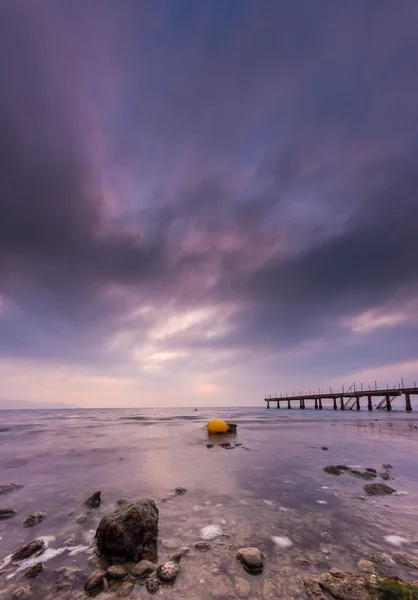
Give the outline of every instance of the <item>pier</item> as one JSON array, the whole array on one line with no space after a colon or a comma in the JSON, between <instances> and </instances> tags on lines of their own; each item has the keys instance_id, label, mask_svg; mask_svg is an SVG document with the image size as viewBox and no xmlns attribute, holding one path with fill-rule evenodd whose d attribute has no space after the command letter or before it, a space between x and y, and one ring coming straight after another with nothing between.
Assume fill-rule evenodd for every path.
<instances>
[{"instance_id":1,"label":"pier","mask_svg":"<svg viewBox=\"0 0 418 600\"><path fill-rule=\"evenodd\" d=\"M266 395L264 399L269 410L271 403L278 409L282 407L289 409L296 407L300 409L304 409L308 406L320 410L322 409L324 400L332 401L332 406L334 410L360 410L362 401L367 404L367 410L372 411L373 409L391 411L392 409L392 403L395 398L404 397L405 409L408 413L412 411L411 396L418 395L418 388L414 381L414 387L403 387L402 383L392 388L380 389L375 389L361 390L356 390L354 384L345 391L343 387L341 391L332 391L331 389L326 393L321 389L317 393L313 392L288 395Z\"/></svg>"}]
</instances>

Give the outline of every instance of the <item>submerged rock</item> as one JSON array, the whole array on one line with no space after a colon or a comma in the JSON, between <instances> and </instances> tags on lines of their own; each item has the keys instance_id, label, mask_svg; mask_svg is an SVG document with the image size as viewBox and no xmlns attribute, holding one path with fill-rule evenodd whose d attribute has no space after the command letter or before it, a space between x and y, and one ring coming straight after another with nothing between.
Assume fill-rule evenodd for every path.
<instances>
[{"instance_id":1,"label":"submerged rock","mask_svg":"<svg viewBox=\"0 0 418 600\"><path fill-rule=\"evenodd\" d=\"M329 465L325 467L324 466L323 471L329 474L337 475L337 476L341 475L341 468L337 466L331 465Z\"/></svg>"},{"instance_id":2,"label":"submerged rock","mask_svg":"<svg viewBox=\"0 0 418 600\"><path fill-rule=\"evenodd\" d=\"M93 593L103 590L105 573L103 570L97 570L92 573L87 579L84 584L84 590L89 593Z\"/></svg>"},{"instance_id":3,"label":"submerged rock","mask_svg":"<svg viewBox=\"0 0 418 600\"><path fill-rule=\"evenodd\" d=\"M157 575L160 580L164 582L170 583L174 582L180 570L179 562L172 561L170 560L165 563L157 568Z\"/></svg>"},{"instance_id":4,"label":"submerged rock","mask_svg":"<svg viewBox=\"0 0 418 600\"><path fill-rule=\"evenodd\" d=\"M382 479L386 481L391 479L391 478L390 474L386 472L383 472L378 475L382 478L380 479Z\"/></svg>"},{"instance_id":5,"label":"submerged rock","mask_svg":"<svg viewBox=\"0 0 418 600\"><path fill-rule=\"evenodd\" d=\"M363 489L367 494L372 495L388 495L392 494L397 491L396 490L385 484L379 483L375 483L373 484L369 484L365 485Z\"/></svg>"},{"instance_id":6,"label":"submerged rock","mask_svg":"<svg viewBox=\"0 0 418 600\"><path fill-rule=\"evenodd\" d=\"M30 585L26 585L20 587L14 591L13 596L13 600L25 600L32 597L33 593L33 589Z\"/></svg>"},{"instance_id":7,"label":"submerged rock","mask_svg":"<svg viewBox=\"0 0 418 600\"><path fill-rule=\"evenodd\" d=\"M91 495L84 503L87 507L92 508L96 508L100 507L101 501L101 491L97 491Z\"/></svg>"},{"instance_id":8,"label":"submerged rock","mask_svg":"<svg viewBox=\"0 0 418 600\"><path fill-rule=\"evenodd\" d=\"M190 554L191 550L189 547L180 547L179 549L170 556L169 561L178 562L185 556L189 554Z\"/></svg>"},{"instance_id":9,"label":"submerged rock","mask_svg":"<svg viewBox=\"0 0 418 600\"><path fill-rule=\"evenodd\" d=\"M130 503L129 502L126 498L120 498L116 503L117 506L124 506Z\"/></svg>"},{"instance_id":10,"label":"submerged rock","mask_svg":"<svg viewBox=\"0 0 418 600\"><path fill-rule=\"evenodd\" d=\"M366 468L365 471L372 473L374 473L376 476L377 472L376 469L372 468Z\"/></svg>"},{"instance_id":11,"label":"submerged rock","mask_svg":"<svg viewBox=\"0 0 418 600\"><path fill-rule=\"evenodd\" d=\"M214 447L214 444L209 444L211 443L205 445L207 446L205 447L209 448L209 449Z\"/></svg>"},{"instance_id":12,"label":"submerged rock","mask_svg":"<svg viewBox=\"0 0 418 600\"><path fill-rule=\"evenodd\" d=\"M45 550L46 546L45 542L40 539L32 541L25 545L19 548L12 554L11 559L12 562L18 562L25 559L30 557L36 554L41 554Z\"/></svg>"},{"instance_id":13,"label":"submerged rock","mask_svg":"<svg viewBox=\"0 0 418 600\"><path fill-rule=\"evenodd\" d=\"M245 579L241 577L237 577L235 580L235 592L237 597L243 599L248 598L248 597L251 593L251 584Z\"/></svg>"},{"instance_id":14,"label":"submerged rock","mask_svg":"<svg viewBox=\"0 0 418 600\"><path fill-rule=\"evenodd\" d=\"M132 577L139 579L144 579L154 572L156 568L155 564L147 560L143 560L136 564L133 568L131 572Z\"/></svg>"},{"instance_id":15,"label":"submerged rock","mask_svg":"<svg viewBox=\"0 0 418 600\"><path fill-rule=\"evenodd\" d=\"M0 495L5 494L12 493L12 492L17 490L23 488L23 485L16 484L12 483L8 484L0 485Z\"/></svg>"},{"instance_id":16,"label":"submerged rock","mask_svg":"<svg viewBox=\"0 0 418 600\"><path fill-rule=\"evenodd\" d=\"M328 449L328 447L324 446L320 448L322 449L320 450L327 451Z\"/></svg>"},{"instance_id":17,"label":"submerged rock","mask_svg":"<svg viewBox=\"0 0 418 600\"><path fill-rule=\"evenodd\" d=\"M124 567L120 565L112 565L107 569L106 574L107 579L116 580L121 580L127 577L128 575L128 570Z\"/></svg>"},{"instance_id":18,"label":"submerged rock","mask_svg":"<svg viewBox=\"0 0 418 600\"><path fill-rule=\"evenodd\" d=\"M202 552L206 552L210 550L211 549L211 545L208 542L200 541L196 543L195 542L194 546L196 549Z\"/></svg>"},{"instance_id":19,"label":"submerged rock","mask_svg":"<svg viewBox=\"0 0 418 600\"><path fill-rule=\"evenodd\" d=\"M123 583L122 583L118 589L117 593L118 597L125 597L129 595L132 591L134 587L134 583L131 581L127 581Z\"/></svg>"},{"instance_id":20,"label":"submerged rock","mask_svg":"<svg viewBox=\"0 0 418 600\"><path fill-rule=\"evenodd\" d=\"M34 578L38 575L43 571L43 565L41 562L37 563L26 571L25 570L24 576L28 578Z\"/></svg>"},{"instance_id":21,"label":"submerged rock","mask_svg":"<svg viewBox=\"0 0 418 600\"><path fill-rule=\"evenodd\" d=\"M371 574L356 575L339 571L336 569L332 569L328 572L310 577L304 580L305 589L309 598L313 600L328 600L332 599L341 600L417 600L418 596L418 585L412 583L408 583L396 578L386 578Z\"/></svg>"},{"instance_id":22,"label":"submerged rock","mask_svg":"<svg viewBox=\"0 0 418 600\"><path fill-rule=\"evenodd\" d=\"M56 583L56 590L58 591L69 590L77 588L82 586L85 581L87 576L86 572L82 569L74 567L59 567L53 571L56 576L58 576Z\"/></svg>"},{"instance_id":23,"label":"submerged rock","mask_svg":"<svg viewBox=\"0 0 418 600\"><path fill-rule=\"evenodd\" d=\"M383 464L382 467L384 469L391 469L394 467L390 464L386 463L387 464Z\"/></svg>"},{"instance_id":24,"label":"submerged rock","mask_svg":"<svg viewBox=\"0 0 418 600\"><path fill-rule=\"evenodd\" d=\"M6 509L0 509L0 519L8 519L14 517L17 513L18 512L13 509L9 508L4 508Z\"/></svg>"},{"instance_id":25,"label":"submerged rock","mask_svg":"<svg viewBox=\"0 0 418 600\"><path fill-rule=\"evenodd\" d=\"M87 515L85 514L80 514L75 518L75 522L79 524L80 524L84 523L87 519Z\"/></svg>"},{"instance_id":26,"label":"submerged rock","mask_svg":"<svg viewBox=\"0 0 418 600\"><path fill-rule=\"evenodd\" d=\"M46 515L45 512L40 511L36 511L36 512L31 513L26 517L22 523L23 528L24 527L31 527L36 525L43 521Z\"/></svg>"},{"instance_id":27,"label":"submerged rock","mask_svg":"<svg viewBox=\"0 0 418 600\"><path fill-rule=\"evenodd\" d=\"M187 489L179 486L174 489L175 494L178 495L184 495L187 491Z\"/></svg>"},{"instance_id":28,"label":"submerged rock","mask_svg":"<svg viewBox=\"0 0 418 600\"><path fill-rule=\"evenodd\" d=\"M254 573L258 573L262 572L263 568L263 556L261 552L258 548L253 547L249 547L240 549L236 554L236 558L241 562L246 570Z\"/></svg>"},{"instance_id":29,"label":"submerged rock","mask_svg":"<svg viewBox=\"0 0 418 600\"><path fill-rule=\"evenodd\" d=\"M95 536L99 553L109 559L115 559L138 560L146 549L158 536L158 509L153 499L145 499L129 505L120 507L102 518L97 529Z\"/></svg>"},{"instance_id":30,"label":"submerged rock","mask_svg":"<svg viewBox=\"0 0 418 600\"><path fill-rule=\"evenodd\" d=\"M418 569L418 559L415 557L406 553L400 552L398 552L393 554L393 558L397 563L412 569Z\"/></svg>"},{"instance_id":31,"label":"submerged rock","mask_svg":"<svg viewBox=\"0 0 418 600\"><path fill-rule=\"evenodd\" d=\"M158 590L160 585L158 580L154 577L147 579L146 584L147 591L151 594L155 594Z\"/></svg>"},{"instance_id":32,"label":"submerged rock","mask_svg":"<svg viewBox=\"0 0 418 600\"><path fill-rule=\"evenodd\" d=\"M361 471L352 468L348 468L346 471L351 475L361 479L368 480L372 480L376 478L376 472L368 469Z\"/></svg>"}]
</instances>

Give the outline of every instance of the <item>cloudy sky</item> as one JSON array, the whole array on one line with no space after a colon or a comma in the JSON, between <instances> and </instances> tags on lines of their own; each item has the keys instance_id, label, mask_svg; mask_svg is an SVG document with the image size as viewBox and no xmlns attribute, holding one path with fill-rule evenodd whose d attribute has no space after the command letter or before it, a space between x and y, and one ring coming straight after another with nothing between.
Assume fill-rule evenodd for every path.
<instances>
[{"instance_id":1,"label":"cloudy sky","mask_svg":"<svg viewBox=\"0 0 418 600\"><path fill-rule=\"evenodd\" d=\"M414 0L370 0L363 2L252 0L37 0L33 2L2 0L0 12L0 397L93 406L260 404L266 392L375 382L392 385L402 377L411 384L418 376L418 3Z\"/></svg>"}]
</instances>

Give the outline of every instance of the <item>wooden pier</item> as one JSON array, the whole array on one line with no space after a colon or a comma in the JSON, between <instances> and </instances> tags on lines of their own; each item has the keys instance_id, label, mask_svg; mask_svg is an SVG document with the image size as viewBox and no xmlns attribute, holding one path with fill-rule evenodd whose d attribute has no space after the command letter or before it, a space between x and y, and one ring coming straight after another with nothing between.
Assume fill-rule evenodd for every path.
<instances>
[{"instance_id":1,"label":"wooden pier","mask_svg":"<svg viewBox=\"0 0 418 600\"><path fill-rule=\"evenodd\" d=\"M297 406L301 409L305 409L308 402L316 409L322 410L324 400L332 400L332 405L334 410L361 410L361 399L367 399L367 409L370 411L377 409L391 411L393 399L404 396L405 400L405 409L408 413L412 411L411 400L411 396L418 395L418 387L402 387L399 383L399 387L380 389L357 390L349 388L346 392L343 388L340 392L331 391L324 393L322 389L318 393L310 392L307 394L279 395L266 395L265 400L269 409L271 403L276 403L276 408L280 409L281 405L288 409L292 409L292 404ZM377 404L373 408L373 401L379 400Z\"/></svg>"}]
</instances>

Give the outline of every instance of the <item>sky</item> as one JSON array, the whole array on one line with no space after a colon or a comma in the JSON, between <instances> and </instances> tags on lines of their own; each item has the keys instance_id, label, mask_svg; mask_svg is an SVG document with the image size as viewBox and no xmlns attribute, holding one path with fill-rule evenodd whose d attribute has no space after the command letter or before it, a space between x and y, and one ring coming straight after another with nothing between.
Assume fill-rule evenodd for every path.
<instances>
[{"instance_id":1,"label":"sky","mask_svg":"<svg viewBox=\"0 0 418 600\"><path fill-rule=\"evenodd\" d=\"M154 406L262 405L265 393L346 386L353 382L393 386L401 377L411 386L418 376L418 3L414 0L369 0L365 2L336 2L332 0L157 0L41 0L37 2L1 1L0 12L0 397L10 401L63 402L89 407Z\"/></svg>"}]
</instances>

